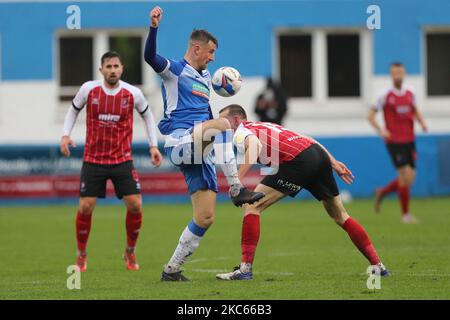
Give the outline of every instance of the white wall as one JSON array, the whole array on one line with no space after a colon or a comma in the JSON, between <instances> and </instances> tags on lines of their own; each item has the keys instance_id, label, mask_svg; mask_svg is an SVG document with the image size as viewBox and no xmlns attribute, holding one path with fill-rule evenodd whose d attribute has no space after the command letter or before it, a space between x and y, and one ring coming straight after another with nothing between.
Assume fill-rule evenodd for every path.
<instances>
[{"instance_id":1,"label":"white wall","mask_svg":"<svg viewBox=\"0 0 450 320\"><path fill-rule=\"evenodd\" d=\"M311 99L290 99L288 116L286 118L285 125L304 133L316 136L353 135L373 135L374 133L366 120L368 108L375 102L377 97L382 91L391 86L391 79L387 76L372 76L369 80L369 89L366 97L359 99L336 98L327 100L322 102L318 102ZM416 95L418 106L423 113L429 127L430 133L446 133L450 132L450 97L442 98L430 98L426 96L426 82L423 76L409 76L406 80L406 85L412 88ZM381 112L377 118L382 121ZM416 132L420 134L420 129L416 128Z\"/></svg>"},{"instance_id":2,"label":"white wall","mask_svg":"<svg viewBox=\"0 0 450 320\"><path fill-rule=\"evenodd\" d=\"M71 102L62 104L58 101L58 87L56 82L50 81L37 81L15 82L0 82L0 144L41 143L59 143L65 113ZM288 114L285 119L285 125L290 128L303 133L316 136L357 135L374 135L373 131L366 121L367 108L376 98L377 93L390 85L390 79L386 77L371 77L367 97L360 99L335 99L318 102L311 99L290 99ZM450 98L426 98L425 78L421 76L408 77L407 84L414 88L419 105L424 114L431 133L450 133ZM257 120L253 112L254 103L257 96L265 86L265 78L245 78L241 90L236 96L229 98L220 97L213 93L211 95L211 103L214 115L223 107L231 103L238 103L245 107L249 114L250 120ZM154 78L144 90L157 120L162 117L162 101L158 83ZM81 113L72 135L77 143L83 143L85 134L85 112ZM136 114L134 135L135 141L145 141L145 132L139 116Z\"/></svg>"}]
</instances>

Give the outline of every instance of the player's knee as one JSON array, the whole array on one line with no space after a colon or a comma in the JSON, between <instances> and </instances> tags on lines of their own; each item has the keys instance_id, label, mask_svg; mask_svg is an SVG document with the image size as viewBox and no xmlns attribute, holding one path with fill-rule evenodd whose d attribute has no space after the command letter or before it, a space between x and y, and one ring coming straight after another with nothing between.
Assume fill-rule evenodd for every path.
<instances>
[{"instance_id":1,"label":"player's knee","mask_svg":"<svg viewBox=\"0 0 450 320\"><path fill-rule=\"evenodd\" d=\"M408 179L406 175L404 174L403 174L399 176L398 182L400 187L404 187L408 185Z\"/></svg>"},{"instance_id":2,"label":"player's knee","mask_svg":"<svg viewBox=\"0 0 450 320\"><path fill-rule=\"evenodd\" d=\"M90 215L92 214L95 207L95 203L89 202L81 202L79 206L79 210L80 214L85 215Z\"/></svg>"},{"instance_id":3,"label":"player's knee","mask_svg":"<svg viewBox=\"0 0 450 320\"><path fill-rule=\"evenodd\" d=\"M348 219L348 215L344 210L344 212L338 215L333 217L333 219L335 222L337 224L342 227L347 219Z\"/></svg>"},{"instance_id":4,"label":"player's knee","mask_svg":"<svg viewBox=\"0 0 450 320\"><path fill-rule=\"evenodd\" d=\"M413 180L413 178L408 176L404 176L399 179L399 186L402 187L411 187Z\"/></svg>"},{"instance_id":5,"label":"player's knee","mask_svg":"<svg viewBox=\"0 0 450 320\"><path fill-rule=\"evenodd\" d=\"M215 217L213 212L206 212L201 215L195 218L196 222L199 226L203 228L207 228L211 226L214 222Z\"/></svg>"},{"instance_id":6,"label":"player's knee","mask_svg":"<svg viewBox=\"0 0 450 320\"><path fill-rule=\"evenodd\" d=\"M342 227L347 219L350 217L348 213L347 212L344 207L341 207L338 211L336 215L333 218L336 223L340 226Z\"/></svg>"},{"instance_id":7,"label":"player's knee","mask_svg":"<svg viewBox=\"0 0 450 320\"><path fill-rule=\"evenodd\" d=\"M408 187L411 187L413 183L415 178L415 174L413 172L408 176L407 183Z\"/></svg>"},{"instance_id":8,"label":"player's knee","mask_svg":"<svg viewBox=\"0 0 450 320\"><path fill-rule=\"evenodd\" d=\"M127 211L133 214L137 214L141 213L142 209L142 203L140 200L136 200L127 204Z\"/></svg>"}]
</instances>

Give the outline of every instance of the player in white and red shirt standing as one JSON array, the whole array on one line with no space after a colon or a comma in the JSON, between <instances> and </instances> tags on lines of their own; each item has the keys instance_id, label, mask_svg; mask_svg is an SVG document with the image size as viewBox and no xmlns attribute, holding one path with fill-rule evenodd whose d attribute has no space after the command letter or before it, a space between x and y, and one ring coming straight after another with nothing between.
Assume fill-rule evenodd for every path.
<instances>
[{"instance_id":1,"label":"player in white and red shirt standing","mask_svg":"<svg viewBox=\"0 0 450 320\"><path fill-rule=\"evenodd\" d=\"M398 173L398 177L382 188L375 190L375 212L379 212L383 198L391 192L397 192L400 201L402 212L402 223L417 223L418 219L413 216L409 213L410 189L414 181L416 173L415 162L417 157L415 144L414 121L417 120L421 126L423 131L427 133L427 128L422 114L417 108L415 96L413 92L404 86L405 70L403 64L396 62L391 65L390 69L390 73L393 83L393 87L385 91L378 99L375 105L370 109L368 118L371 125L385 142L393 163ZM385 125L385 129L376 122L376 114L378 110L382 110L384 115Z\"/></svg>"},{"instance_id":2,"label":"player in white and red shirt standing","mask_svg":"<svg viewBox=\"0 0 450 320\"><path fill-rule=\"evenodd\" d=\"M382 263L365 229L354 219L348 215L342 203L337 185L333 175L333 169L348 184L353 183L353 176L350 170L342 163L336 160L325 148L312 138L298 134L279 125L267 122L248 122L245 110L239 105L234 104L226 107L220 111L220 117L228 119L234 132L233 142L238 152L238 162L242 163L239 169L240 179L246 174L253 164L258 163L271 167L276 170L265 176L255 188L255 192L263 192L266 196L257 203L250 205L244 205L244 214L242 230L241 246L242 256L240 265L232 272L215 275L219 280L251 280L253 276L252 269L253 261L260 235L260 213L266 209L288 195L294 197L303 189L308 190L317 200L322 202L325 209L331 218L346 231L354 244L369 261L373 267L373 272L377 272L384 277L390 274Z\"/></svg>"},{"instance_id":3,"label":"player in white and red shirt standing","mask_svg":"<svg viewBox=\"0 0 450 320\"><path fill-rule=\"evenodd\" d=\"M127 83L120 80L123 70L123 65L119 54L115 52L107 52L102 56L99 70L103 76L102 80L86 82L82 85L66 115L60 149L64 156L69 157L70 153L69 146L76 147L70 136L79 112L86 106L87 117L86 122L87 129L80 183L80 201L76 219L76 234L78 251L77 258L77 265L83 273L87 268L87 260L86 247L91 226L92 213L95 207L97 198L104 198L106 194L106 183L109 178L114 185L115 191L118 198L123 199L127 210L126 217L127 245L123 256L128 270L138 270L139 266L136 260L135 251L136 244L142 222L142 201L138 177L132 161L131 147L134 109L140 114L144 121L150 148L151 162L158 167L163 159L157 145L156 128L152 113L145 98L139 89Z\"/></svg>"}]
</instances>

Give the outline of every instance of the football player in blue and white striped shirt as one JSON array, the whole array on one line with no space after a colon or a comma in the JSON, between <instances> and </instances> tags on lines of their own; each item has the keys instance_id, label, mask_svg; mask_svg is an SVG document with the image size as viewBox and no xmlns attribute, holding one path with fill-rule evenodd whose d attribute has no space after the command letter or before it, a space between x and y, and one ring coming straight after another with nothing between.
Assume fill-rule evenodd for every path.
<instances>
[{"instance_id":1,"label":"football player in blue and white striped shirt","mask_svg":"<svg viewBox=\"0 0 450 320\"><path fill-rule=\"evenodd\" d=\"M162 18L163 12L160 7L155 7L150 13L151 25L144 52L145 61L157 72L162 79L162 94L164 102L164 116L158 126L161 133L166 136L165 150L171 162L181 170L185 178L191 198L194 212L193 218L181 235L179 243L172 257L164 269L162 275L162 281L184 281L188 279L181 274L181 266L195 250L204 234L213 222L215 213L216 195L218 191L217 179L214 162L220 165L230 187L230 195L233 202L236 206L253 203L264 197L263 193L248 191L241 183L238 176L237 165L232 144L232 133L229 121L223 118L213 119L209 101L211 82L211 76L207 69L208 63L214 60L214 56L218 45L217 39L206 30L194 30L190 37L187 50L183 59L179 60L166 59L156 53L156 39L158 27ZM212 152L214 150L215 162Z\"/></svg>"}]
</instances>

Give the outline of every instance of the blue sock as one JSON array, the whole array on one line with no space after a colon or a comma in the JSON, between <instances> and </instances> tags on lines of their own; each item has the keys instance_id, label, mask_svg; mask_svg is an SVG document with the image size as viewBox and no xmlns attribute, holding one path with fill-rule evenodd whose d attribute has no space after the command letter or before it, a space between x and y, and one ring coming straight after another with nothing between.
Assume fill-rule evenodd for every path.
<instances>
[{"instance_id":1,"label":"blue sock","mask_svg":"<svg viewBox=\"0 0 450 320\"><path fill-rule=\"evenodd\" d=\"M199 237L203 237L204 234L207 230L207 228L203 228L199 226L195 223L193 219L189 222L188 227L188 229L195 235Z\"/></svg>"}]
</instances>

